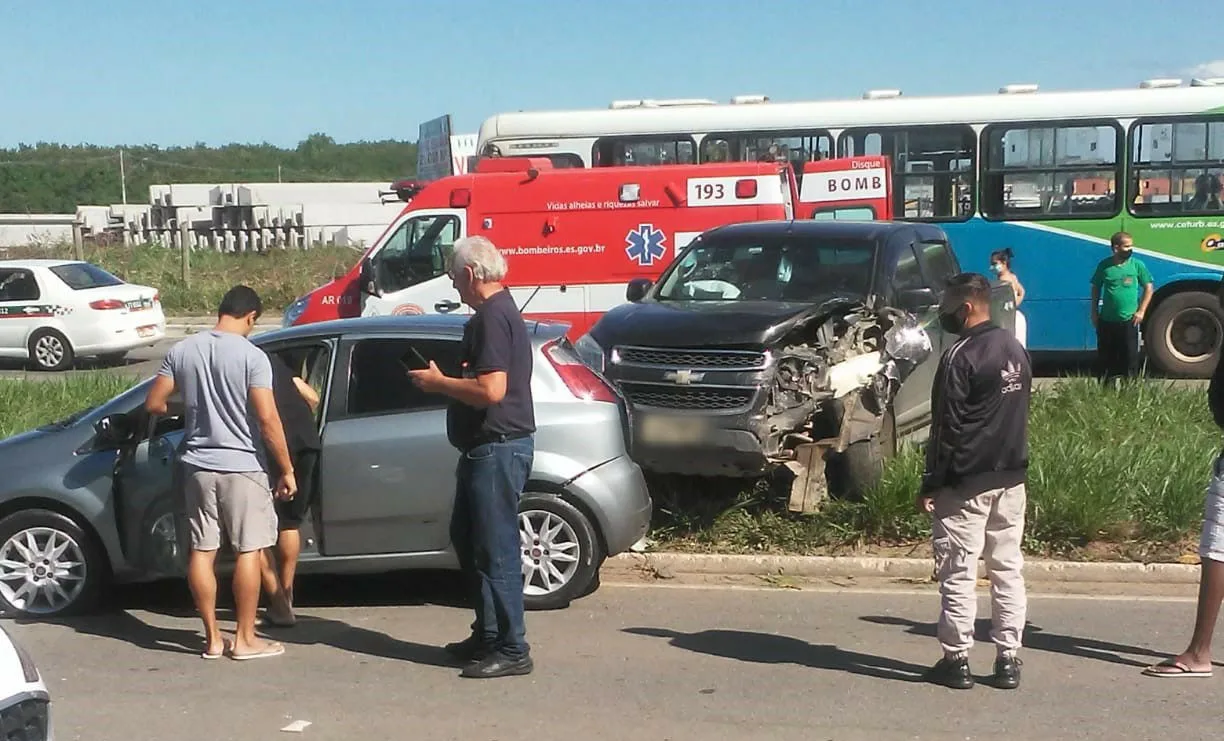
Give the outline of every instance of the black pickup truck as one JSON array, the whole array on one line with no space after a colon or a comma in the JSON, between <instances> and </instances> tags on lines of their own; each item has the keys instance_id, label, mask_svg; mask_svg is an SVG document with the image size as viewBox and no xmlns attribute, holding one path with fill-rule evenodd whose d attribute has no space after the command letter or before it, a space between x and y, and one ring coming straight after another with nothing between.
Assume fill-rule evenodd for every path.
<instances>
[{"instance_id":1,"label":"black pickup truck","mask_svg":"<svg viewBox=\"0 0 1224 741\"><path fill-rule=\"evenodd\" d=\"M799 488L860 493L876 481L885 459L895 453L898 438L922 438L930 425L932 381L940 353L952 340L938 327L938 302L946 279L962 270L944 232L935 225L917 223L806 221L772 221L727 225L703 233L682 252L654 284L642 278L629 284L626 303L608 312L575 345L586 361L617 385L633 409L633 456L648 472L756 478L783 464L794 472ZM1009 329L1015 325L1009 289L995 289L992 319Z\"/></svg>"}]
</instances>

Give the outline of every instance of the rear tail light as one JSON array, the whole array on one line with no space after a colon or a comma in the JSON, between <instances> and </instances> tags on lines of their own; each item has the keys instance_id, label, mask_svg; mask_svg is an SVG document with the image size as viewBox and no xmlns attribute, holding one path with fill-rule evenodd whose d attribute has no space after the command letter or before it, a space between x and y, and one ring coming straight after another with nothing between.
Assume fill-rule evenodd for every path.
<instances>
[{"instance_id":1,"label":"rear tail light","mask_svg":"<svg viewBox=\"0 0 1224 741\"><path fill-rule=\"evenodd\" d=\"M152 300L154 304L156 304L160 302L160 292L155 292L155 293Z\"/></svg>"},{"instance_id":2,"label":"rear tail light","mask_svg":"<svg viewBox=\"0 0 1224 741\"><path fill-rule=\"evenodd\" d=\"M736 182L735 187L735 196L742 199L757 197L758 185L756 179L741 179Z\"/></svg>"},{"instance_id":3,"label":"rear tail light","mask_svg":"<svg viewBox=\"0 0 1224 741\"><path fill-rule=\"evenodd\" d=\"M89 304L90 308L96 310L114 310L126 308L126 304L122 301L114 299L107 299L94 301Z\"/></svg>"},{"instance_id":4,"label":"rear tail light","mask_svg":"<svg viewBox=\"0 0 1224 741\"><path fill-rule=\"evenodd\" d=\"M588 401L611 403L618 403L618 399L612 387L590 368L574 353L567 353L560 338L548 343L544 348L544 354L572 394L576 397Z\"/></svg>"}]
</instances>

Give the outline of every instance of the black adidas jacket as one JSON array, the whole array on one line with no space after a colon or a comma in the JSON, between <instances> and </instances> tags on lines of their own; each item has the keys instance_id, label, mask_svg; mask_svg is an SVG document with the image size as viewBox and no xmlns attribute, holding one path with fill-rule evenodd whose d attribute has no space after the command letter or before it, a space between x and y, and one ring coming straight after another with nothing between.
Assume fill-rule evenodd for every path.
<instances>
[{"instance_id":1,"label":"black adidas jacket","mask_svg":"<svg viewBox=\"0 0 1224 741\"><path fill-rule=\"evenodd\" d=\"M967 331L941 357L932 389L932 424L927 448L922 493L929 496L950 495L968 498L991 489L1015 486L1026 481L1028 459L1027 426L1032 379L1031 364L1028 354L1011 332L986 321Z\"/></svg>"}]
</instances>

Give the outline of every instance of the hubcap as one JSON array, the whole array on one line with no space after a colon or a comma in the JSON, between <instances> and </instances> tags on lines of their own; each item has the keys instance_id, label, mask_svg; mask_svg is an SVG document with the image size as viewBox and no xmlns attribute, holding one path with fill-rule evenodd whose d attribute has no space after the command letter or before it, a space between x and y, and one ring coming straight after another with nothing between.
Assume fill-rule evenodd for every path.
<instances>
[{"instance_id":1,"label":"hubcap","mask_svg":"<svg viewBox=\"0 0 1224 741\"><path fill-rule=\"evenodd\" d=\"M64 350L63 343L56 337L52 335L47 335L39 338L35 344L35 356L40 365L47 367L53 367L62 362L64 355Z\"/></svg>"},{"instance_id":2,"label":"hubcap","mask_svg":"<svg viewBox=\"0 0 1224 741\"><path fill-rule=\"evenodd\" d=\"M572 528L565 520L550 512L536 510L523 512L519 516L522 559L522 571L525 583L523 592L528 595L545 595L557 591L570 582L578 568L580 548L576 534Z\"/></svg>"},{"instance_id":3,"label":"hubcap","mask_svg":"<svg viewBox=\"0 0 1224 741\"><path fill-rule=\"evenodd\" d=\"M41 527L24 529L10 537L0 548L0 595L15 608L33 614L54 614L66 609L79 597L86 583L87 567L83 550L71 536L57 529Z\"/></svg>"},{"instance_id":4,"label":"hubcap","mask_svg":"<svg viewBox=\"0 0 1224 741\"><path fill-rule=\"evenodd\" d=\"M1172 355L1180 361L1187 363L1195 363L1204 361L1212 355L1220 345L1224 330L1215 314L1207 309L1199 307L1189 307L1178 313L1169 324L1165 334L1165 342Z\"/></svg>"},{"instance_id":5,"label":"hubcap","mask_svg":"<svg viewBox=\"0 0 1224 741\"><path fill-rule=\"evenodd\" d=\"M150 528L150 537L149 541L152 546L152 563L147 565L162 573L178 573L179 545L175 520L173 513L167 513L156 519Z\"/></svg>"}]
</instances>

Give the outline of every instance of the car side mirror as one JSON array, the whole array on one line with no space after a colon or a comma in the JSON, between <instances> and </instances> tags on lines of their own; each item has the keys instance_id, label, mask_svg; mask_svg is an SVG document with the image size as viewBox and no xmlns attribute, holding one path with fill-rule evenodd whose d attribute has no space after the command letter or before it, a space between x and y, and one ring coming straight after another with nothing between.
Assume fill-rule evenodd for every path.
<instances>
[{"instance_id":1,"label":"car side mirror","mask_svg":"<svg viewBox=\"0 0 1224 741\"><path fill-rule=\"evenodd\" d=\"M634 278L627 284L626 293L626 297L627 301L634 303L640 302L647 294L653 283L650 279L644 278Z\"/></svg>"},{"instance_id":2,"label":"car side mirror","mask_svg":"<svg viewBox=\"0 0 1224 741\"><path fill-rule=\"evenodd\" d=\"M897 297L897 308L911 312L922 311L937 305L939 301L934 290L930 288L922 288L898 290Z\"/></svg>"},{"instance_id":3,"label":"car side mirror","mask_svg":"<svg viewBox=\"0 0 1224 741\"><path fill-rule=\"evenodd\" d=\"M95 449L119 448L135 439L139 433L137 414L111 414L102 418L95 423Z\"/></svg>"},{"instance_id":4,"label":"car side mirror","mask_svg":"<svg viewBox=\"0 0 1224 741\"><path fill-rule=\"evenodd\" d=\"M381 297L381 291L377 288L376 273L372 258L363 258L361 263L359 279L360 289L362 293L373 296Z\"/></svg>"}]
</instances>

